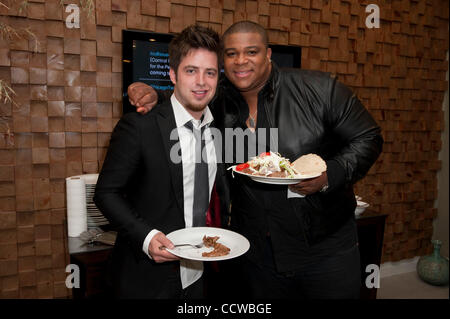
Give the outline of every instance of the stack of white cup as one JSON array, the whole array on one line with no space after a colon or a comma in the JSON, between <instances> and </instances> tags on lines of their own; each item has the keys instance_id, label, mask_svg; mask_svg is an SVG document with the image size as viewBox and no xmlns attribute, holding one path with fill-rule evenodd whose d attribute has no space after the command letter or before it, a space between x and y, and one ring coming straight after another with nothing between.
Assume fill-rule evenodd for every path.
<instances>
[{"instance_id":1,"label":"stack of white cup","mask_svg":"<svg viewBox=\"0 0 450 319\"><path fill-rule=\"evenodd\" d=\"M67 208L67 215L68 237L77 237L83 232L87 230L87 218L86 197L85 180L80 176L75 176L66 178L66 186Z\"/></svg>"}]
</instances>

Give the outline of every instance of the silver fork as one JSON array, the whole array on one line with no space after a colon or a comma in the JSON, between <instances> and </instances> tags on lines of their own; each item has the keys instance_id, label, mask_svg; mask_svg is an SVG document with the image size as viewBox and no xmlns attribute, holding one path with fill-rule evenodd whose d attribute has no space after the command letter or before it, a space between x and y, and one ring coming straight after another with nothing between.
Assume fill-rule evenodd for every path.
<instances>
[{"instance_id":1,"label":"silver fork","mask_svg":"<svg viewBox=\"0 0 450 319\"><path fill-rule=\"evenodd\" d=\"M204 245L204 243L196 244L190 244L187 243L183 244L178 244L174 245L174 247L189 246L191 246L195 248L202 248Z\"/></svg>"}]
</instances>

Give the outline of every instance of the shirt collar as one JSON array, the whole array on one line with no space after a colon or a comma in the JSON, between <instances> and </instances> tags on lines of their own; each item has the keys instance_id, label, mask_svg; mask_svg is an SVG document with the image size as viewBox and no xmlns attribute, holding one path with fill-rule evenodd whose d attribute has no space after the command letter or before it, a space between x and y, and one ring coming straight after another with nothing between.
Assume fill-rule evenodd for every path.
<instances>
[{"instance_id":1,"label":"shirt collar","mask_svg":"<svg viewBox=\"0 0 450 319\"><path fill-rule=\"evenodd\" d=\"M210 125L213 120L213 116L208 106L206 106L203 112L204 117L203 118L203 122L199 123L200 121L193 118L192 116L185 108L177 99L173 93L170 99L175 116L175 120L177 128L182 127L188 122L192 120L195 127L199 128L205 125Z\"/></svg>"}]
</instances>

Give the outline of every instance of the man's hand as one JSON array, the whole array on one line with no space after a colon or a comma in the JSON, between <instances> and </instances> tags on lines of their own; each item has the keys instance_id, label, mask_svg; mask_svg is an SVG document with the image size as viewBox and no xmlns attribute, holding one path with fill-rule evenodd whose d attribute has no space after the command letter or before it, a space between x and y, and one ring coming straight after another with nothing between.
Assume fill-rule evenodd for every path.
<instances>
[{"instance_id":1,"label":"man's hand","mask_svg":"<svg viewBox=\"0 0 450 319\"><path fill-rule=\"evenodd\" d=\"M179 260L180 258L174 255L167 251L164 247L171 249L174 247L172 242L161 232L157 232L154 236L150 242L148 250L151 256L155 262L160 263L170 261Z\"/></svg>"},{"instance_id":2,"label":"man's hand","mask_svg":"<svg viewBox=\"0 0 450 319\"><path fill-rule=\"evenodd\" d=\"M289 188L292 191L302 195L309 195L320 191L324 186L328 184L328 180L326 171L319 176L318 177L309 179L303 180L299 183L294 185L290 185Z\"/></svg>"},{"instance_id":3,"label":"man's hand","mask_svg":"<svg viewBox=\"0 0 450 319\"><path fill-rule=\"evenodd\" d=\"M135 106L137 110L136 111L142 114L146 114L148 112L157 104L158 98L156 91L150 86L144 83L140 82L135 82L129 86L127 91L129 99L131 105Z\"/></svg>"}]
</instances>

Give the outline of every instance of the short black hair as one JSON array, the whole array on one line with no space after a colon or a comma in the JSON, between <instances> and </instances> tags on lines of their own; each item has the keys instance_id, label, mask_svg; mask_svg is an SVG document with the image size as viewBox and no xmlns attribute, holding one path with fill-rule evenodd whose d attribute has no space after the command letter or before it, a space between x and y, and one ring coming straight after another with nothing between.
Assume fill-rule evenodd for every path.
<instances>
[{"instance_id":1,"label":"short black hair","mask_svg":"<svg viewBox=\"0 0 450 319\"><path fill-rule=\"evenodd\" d=\"M188 54L191 49L198 49L202 48L217 54L219 70L222 59L222 47L219 34L210 28L203 27L198 25L192 25L185 28L182 32L172 39L169 45L169 65L176 73L182 59Z\"/></svg>"},{"instance_id":2,"label":"short black hair","mask_svg":"<svg viewBox=\"0 0 450 319\"><path fill-rule=\"evenodd\" d=\"M266 48L268 48L268 38L266 30L260 25L254 22L245 20L246 21L240 21L235 23L228 28L227 29L224 33L222 37L222 41L225 41L226 37L229 35L236 33L256 33L260 34L263 42Z\"/></svg>"}]
</instances>

